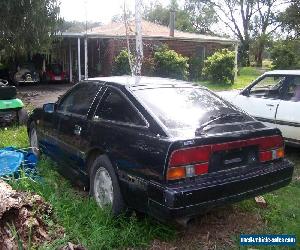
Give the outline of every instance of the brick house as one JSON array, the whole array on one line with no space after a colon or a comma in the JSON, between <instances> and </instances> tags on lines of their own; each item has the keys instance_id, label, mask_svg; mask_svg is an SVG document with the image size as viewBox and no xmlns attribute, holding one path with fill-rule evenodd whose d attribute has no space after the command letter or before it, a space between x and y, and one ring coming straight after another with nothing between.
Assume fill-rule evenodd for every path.
<instances>
[{"instance_id":1,"label":"brick house","mask_svg":"<svg viewBox=\"0 0 300 250\"><path fill-rule=\"evenodd\" d=\"M131 21L128 26L127 35L125 26L123 22L119 23L115 22L91 29L84 33L64 33L60 34L54 47L51 58L62 63L65 69L70 75L70 80L76 79L80 76L86 78L100 76L107 76L111 75L114 59L119 53L123 49L127 47L127 37L129 38L130 47L134 49L135 43L135 38L134 34L135 30L135 22ZM142 24L144 57L148 57L152 55L155 49L163 44L167 44L169 48L187 57L199 57L203 60L208 56L218 49L223 48L228 48L237 50L237 46L238 42L229 38L198 34L173 30L166 26L159 25L148 21L143 20Z\"/></svg>"}]
</instances>

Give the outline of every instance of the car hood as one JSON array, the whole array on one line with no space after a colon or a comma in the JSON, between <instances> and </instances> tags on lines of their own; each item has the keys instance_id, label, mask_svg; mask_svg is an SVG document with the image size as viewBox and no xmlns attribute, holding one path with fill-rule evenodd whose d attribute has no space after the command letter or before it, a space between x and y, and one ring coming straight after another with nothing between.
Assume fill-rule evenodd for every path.
<instances>
[{"instance_id":1,"label":"car hood","mask_svg":"<svg viewBox=\"0 0 300 250\"><path fill-rule=\"evenodd\" d=\"M216 94L228 101L230 101L234 99L235 99L236 96L240 94L241 91L239 90L233 90L229 91L224 91L216 92Z\"/></svg>"}]
</instances>

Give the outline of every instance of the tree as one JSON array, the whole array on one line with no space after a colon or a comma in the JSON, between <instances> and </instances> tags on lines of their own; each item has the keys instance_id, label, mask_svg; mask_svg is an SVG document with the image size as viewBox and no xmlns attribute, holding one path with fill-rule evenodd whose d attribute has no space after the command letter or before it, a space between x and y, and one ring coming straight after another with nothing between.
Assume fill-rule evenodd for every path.
<instances>
[{"instance_id":1,"label":"tree","mask_svg":"<svg viewBox=\"0 0 300 250\"><path fill-rule=\"evenodd\" d=\"M146 7L144 15L147 20L163 25L168 26L170 19L170 10L175 10L176 14L176 29L183 31L199 33L211 33L211 26L218 21L214 11L212 5L208 5L204 4L200 1L194 0L186 0L184 8L180 8L176 0L172 0L170 5L165 8L160 3L151 5L147 9Z\"/></svg>"},{"instance_id":2,"label":"tree","mask_svg":"<svg viewBox=\"0 0 300 250\"><path fill-rule=\"evenodd\" d=\"M203 2L196 0L185 0L184 11L186 14L190 23L191 23L192 29L191 31L193 31L197 33L212 33L211 29L212 25L218 22L218 19L213 5L209 3L208 4L204 4Z\"/></svg>"},{"instance_id":3,"label":"tree","mask_svg":"<svg viewBox=\"0 0 300 250\"><path fill-rule=\"evenodd\" d=\"M257 64L261 66L262 59L262 55L267 39L280 25L278 18L286 1L278 0L214 0L216 1L208 0L198 0L213 6L218 17L218 19L226 25L240 41L240 56L242 65L249 66L250 64L249 54L251 38L255 38L258 42L257 46L256 57Z\"/></svg>"},{"instance_id":4,"label":"tree","mask_svg":"<svg viewBox=\"0 0 300 250\"><path fill-rule=\"evenodd\" d=\"M89 21L86 23L87 22L73 21L68 21L62 20L60 26L59 24L58 30L61 32L73 32L77 33L80 32L84 32L86 29L87 26L87 29L90 29L101 26L103 24L100 22L93 22Z\"/></svg>"},{"instance_id":5,"label":"tree","mask_svg":"<svg viewBox=\"0 0 300 250\"><path fill-rule=\"evenodd\" d=\"M255 46L256 50L254 51L255 57L256 65L260 67L262 66L262 55L264 51L266 45L269 41L272 34L277 28L281 26L281 21L280 23L279 18L282 12L280 6L286 3L281 0L256 0L256 13L258 13L254 16L253 27L253 31L252 33L257 45Z\"/></svg>"},{"instance_id":6,"label":"tree","mask_svg":"<svg viewBox=\"0 0 300 250\"><path fill-rule=\"evenodd\" d=\"M283 28L284 28L289 32L289 36L292 37L299 38L300 36L300 0L292 0L291 4L280 17L280 21L282 22Z\"/></svg>"},{"instance_id":7,"label":"tree","mask_svg":"<svg viewBox=\"0 0 300 250\"><path fill-rule=\"evenodd\" d=\"M1 15L0 24L0 50L4 50L6 56L11 56L16 57L20 55L24 55L30 52L34 53L47 50L51 45L51 38L57 29L60 19L58 15L59 13L59 5L57 0L4 0L0 0L0 17Z\"/></svg>"},{"instance_id":8,"label":"tree","mask_svg":"<svg viewBox=\"0 0 300 250\"><path fill-rule=\"evenodd\" d=\"M159 24L167 26L169 25L170 15L170 11L168 8L164 8L161 4L157 4L157 5L146 8L145 11L144 15L146 20Z\"/></svg>"}]
</instances>

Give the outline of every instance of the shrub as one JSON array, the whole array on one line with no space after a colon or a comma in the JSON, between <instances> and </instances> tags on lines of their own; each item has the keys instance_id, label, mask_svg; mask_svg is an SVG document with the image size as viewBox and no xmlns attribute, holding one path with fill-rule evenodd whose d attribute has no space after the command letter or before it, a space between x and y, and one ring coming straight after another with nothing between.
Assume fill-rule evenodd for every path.
<instances>
[{"instance_id":1,"label":"shrub","mask_svg":"<svg viewBox=\"0 0 300 250\"><path fill-rule=\"evenodd\" d=\"M273 68L276 69L290 69L297 68L300 59L298 56L299 51L296 50L298 50L296 45L294 41L283 41L276 43L271 51L271 58L273 61Z\"/></svg>"},{"instance_id":2,"label":"shrub","mask_svg":"<svg viewBox=\"0 0 300 250\"><path fill-rule=\"evenodd\" d=\"M113 74L116 75L131 75L131 71L129 62L128 51L125 49L121 51L118 56L115 57L114 61L113 70ZM132 55L131 56L133 59Z\"/></svg>"},{"instance_id":3,"label":"shrub","mask_svg":"<svg viewBox=\"0 0 300 250\"><path fill-rule=\"evenodd\" d=\"M155 69L155 62L153 57L151 56L147 57L145 57L143 58L142 71L142 75L145 76L153 76Z\"/></svg>"},{"instance_id":4,"label":"shrub","mask_svg":"<svg viewBox=\"0 0 300 250\"><path fill-rule=\"evenodd\" d=\"M173 50L169 50L167 46L162 46L154 53L155 67L155 74L162 77L168 77L178 79L187 79L189 74L188 69L189 71L188 58L183 56L179 54Z\"/></svg>"},{"instance_id":5,"label":"shrub","mask_svg":"<svg viewBox=\"0 0 300 250\"><path fill-rule=\"evenodd\" d=\"M218 83L229 83L233 84L234 80L234 66L235 53L227 49L223 49L221 50L216 52L211 56L207 58L204 63L204 67L202 72L202 76L206 79L217 82Z\"/></svg>"},{"instance_id":6,"label":"shrub","mask_svg":"<svg viewBox=\"0 0 300 250\"><path fill-rule=\"evenodd\" d=\"M189 60L189 79L192 80L200 80L202 72L203 66L203 58L201 57L190 57Z\"/></svg>"}]
</instances>

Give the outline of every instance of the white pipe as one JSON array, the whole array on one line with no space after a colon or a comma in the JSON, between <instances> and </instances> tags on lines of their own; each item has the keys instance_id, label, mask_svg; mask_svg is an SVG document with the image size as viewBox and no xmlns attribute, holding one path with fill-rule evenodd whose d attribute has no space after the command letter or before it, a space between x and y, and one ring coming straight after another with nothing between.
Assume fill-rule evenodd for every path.
<instances>
[{"instance_id":1,"label":"white pipe","mask_svg":"<svg viewBox=\"0 0 300 250\"><path fill-rule=\"evenodd\" d=\"M135 0L135 16L136 36L136 55L135 70L135 75L140 76L141 74L143 58L143 50L142 31L142 0Z\"/></svg>"},{"instance_id":2,"label":"white pipe","mask_svg":"<svg viewBox=\"0 0 300 250\"><path fill-rule=\"evenodd\" d=\"M86 36L84 41L85 51L85 80L89 79L88 78L88 49L87 42L87 38Z\"/></svg>"},{"instance_id":3,"label":"white pipe","mask_svg":"<svg viewBox=\"0 0 300 250\"><path fill-rule=\"evenodd\" d=\"M72 52L71 43L71 39L69 42L69 79L71 83L73 80L72 64Z\"/></svg>"},{"instance_id":4,"label":"white pipe","mask_svg":"<svg viewBox=\"0 0 300 250\"><path fill-rule=\"evenodd\" d=\"M81 81L81 66L80 51L80 38L78 38L78 81Z\"/></svg>"}]
</instances>

